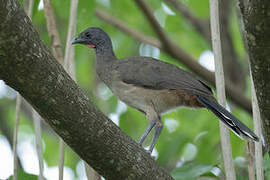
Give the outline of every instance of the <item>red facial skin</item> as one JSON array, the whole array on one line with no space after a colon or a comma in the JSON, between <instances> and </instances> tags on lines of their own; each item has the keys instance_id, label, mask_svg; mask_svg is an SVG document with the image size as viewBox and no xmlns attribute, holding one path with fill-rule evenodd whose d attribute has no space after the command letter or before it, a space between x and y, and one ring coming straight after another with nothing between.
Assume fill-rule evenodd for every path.
<instances>
[{"instance_id":1,"label":"red facial skin","mask_svg":"<svg viewBox=\"0 0 270 180\"><path fill-rule=\"evenodd\" d=\"M93 44L88 44L86 45L90 48L95 48L95 45Z\"/></svg>"}]
</instances>

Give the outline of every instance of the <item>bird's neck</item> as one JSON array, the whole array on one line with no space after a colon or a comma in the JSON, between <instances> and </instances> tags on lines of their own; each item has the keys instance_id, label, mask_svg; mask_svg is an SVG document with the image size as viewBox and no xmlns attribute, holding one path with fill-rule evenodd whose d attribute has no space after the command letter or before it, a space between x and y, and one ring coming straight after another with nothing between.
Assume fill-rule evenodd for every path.
<instances>
[{"instance_id":1,"label":"bird's neck","mask_svg":"<svg viewBox=\"0 0 270 180\"><path fill-rule=\"evenodd\" d=\"M96 49L96 71L98 75L103 82L108 85L110 84L110 73L112 64L117 60L117 57L116 57L112 47L111 43L108 43L108 44L101 46L103 47L97 46Z\"/></svg>"},{"instance_id":2,"label":"bird's neck","mask_svg":"<svg viewBox=\"0 0 270 180\"><path fill-rule=\"evenodd\" d=\"M117 59L113 50L112 43L110 42L111 43L107 43L101 46L97 46L95 50L96 50L96 58L97 64L101 64L100 65L108 63L111 61L113 61Z\"/></svg>"}]
</instances>

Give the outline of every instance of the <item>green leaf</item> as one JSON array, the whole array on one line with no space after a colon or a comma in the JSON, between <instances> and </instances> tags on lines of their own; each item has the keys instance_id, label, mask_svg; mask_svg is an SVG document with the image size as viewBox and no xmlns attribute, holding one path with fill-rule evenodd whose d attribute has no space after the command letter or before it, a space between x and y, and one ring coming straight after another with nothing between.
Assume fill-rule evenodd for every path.
<instances>
[{"instance_id":1,"label":"green leaf","mask_svg":"<svg viewBox=\"0 0 270 180\"><path fill-rule=\"evenodd\" d=\"M175 180L189 180L196 179L196 177L202 176L204 174L211 172L211 171L213 168L213 166L212 165L208 165L195 163L187 163L183 165L182 166L175 169L171 172L171 174Z\"/></svg>"},{"instance_id":2,"label":"green leaf","mask_svg":"<svg viewBox=\"0 0 270 180\"><path fill-rule=\"evenodd\" d=\"M18 173L18 179L23 180L38 180L38 176L31 174L29 174L23 171L24 170L19 170ZM11 176L7 179L10 180L14 179L13 178L13 176Z\"/></svg>"}]
</instances>

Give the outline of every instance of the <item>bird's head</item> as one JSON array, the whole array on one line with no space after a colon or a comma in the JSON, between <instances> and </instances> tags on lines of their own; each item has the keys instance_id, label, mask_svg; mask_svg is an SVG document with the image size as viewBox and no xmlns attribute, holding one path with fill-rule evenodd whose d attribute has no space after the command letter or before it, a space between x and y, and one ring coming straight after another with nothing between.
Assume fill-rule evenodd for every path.
<instances>
[{"instance_id":1,"label":"bird's head","mask_svg":"<svg viewBox=\"0 0 270 180\"><path fill-rule=\"evenodd\" d=\"M72 44L81 44L86 45L91 48L95 48L102 47L106 46L106 44L110 44L111 42L110 38L109 37L102 29L96 27L92 27L90 28L89 28L80 33L79 36L72 41Z\"/></svg>"}]
</instances>

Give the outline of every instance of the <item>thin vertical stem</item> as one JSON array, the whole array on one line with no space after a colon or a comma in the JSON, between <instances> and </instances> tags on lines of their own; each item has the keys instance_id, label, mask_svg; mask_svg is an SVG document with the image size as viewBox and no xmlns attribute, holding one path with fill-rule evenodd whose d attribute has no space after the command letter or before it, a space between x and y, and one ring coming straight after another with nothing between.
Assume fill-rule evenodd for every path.
<instances>
[{"instance_id":1,"label":"thin vertical stem","mask_svg":"<svg viewBox=\"0 0 270 180\"><path fill-rule=\"evenodd\" d=\"M50 0L43 0L44 4L44 9L46 21L47 29L50 37L51 43L52 52L54 56L60 64L64 65L64 59L62 49L62 47L58 30L57 30L55 17Z\"/></svg>"},{"instance_id":2,"label":"thin vertical stem","mask_svg":"<svg viewBox=\"0 0 270 180\"><path fill-rule=\"evenodd\" d=\"M254 163L254 142L250 141L247 141L245 144L246 159L248 167L248 170L249 180L255 180L255 176Z\"/></svg>"},{"instance_id":3,"label":"thin vertical stem","mask_svg":"<svg viewBox=\"0 0 270 180\"><path fill-rule=\"evenodd\" d=\"M45 179L43 174L44 170L43 160L42 151L42 146L41 129L41 118L37 112L32 108L32 116L34 123L35 134L36 144L37 153L38 157L39 165L39 180L41 180Z\"/></svg>"},{"instance_id":4,"label":"thin vertical stem","mask_svg":"<svg viewBox=\"0 0 270 180\"><path fill-rule=\"evenodd\" d=\"M69 20L68 33L66 42L66 46L64 60L64 67L69 74L70 74L71 61L74 61L74 48L75 47L71 46L71 40L74 38L76 30L76 24L77 12L78 0L73 0L71 1L70 12ZM63 179L63 175L64 157L64 143L62 139L60 138L59 144L60 142L59 157L59 180L61 180ZM71 78L75 79L75 73L74 76Z\"/></svg>"},{"instance_id":5,"label":"thin vertical stem","mask_svg":"<svg viewBox=\"0 0 270 180\"><path fill-rule=\"evenodd\" d=\"M50 37L52 49L53 54L58 62L64 66L64 59L61 46L61 43L58 30L57 30L55 17L50 0L44 0L44 8L46 20L47 29ZM64 160L64 144L63 140L59 137L59 163L58 167L59 171L59 175L58 179L61 180L63 180Z\"/></svg>"},{"instance_id":6,"label":"thin vertical stem","mask_svg":"<svg viewBox=\"0 0 270 180\"><path fill-rule=\"evenodd\" d=\"M257 96L256 98L256 93L252 76L251 70L250 69L251 82L251 86L252 104L253 114L254 128L254 132L260 137L262 133L262 126L258 103ZM262 141L258 141L260 142L255 143L255 158L256 170L256 174L257 180L264 180L263 165L263 160L262 145Z\"/></svg>"},{"instance_id":7,"label":"thin vertical stem","mask_svg":"<svg viewBox=\"0 0 270 180\"><path fill-rule=\"evenodd\" d=\"M71 4L69 25L65 55L65 64L64 62L64 58L62 52L62 46L60 40L59 33L56 26L56 22L55 17L50 0L44 0L44 7L46 19L47 27L50 36L52 48L52 52L60 64L61 63L73 79L76 81L75 69L74 64L74 47L70 45L72 44L70 42L73 38L75 34L76 28L77 2L72 0ZM64 142L60 137L59 142L60 145L59 150L59 179L62 180L63 178L64 156ZM86 170L87 175L90 175L92 178L91 174L97 174L94 170L89 172ZM88 169L92 169L91 167Z\"/></svg>"},{"instance_id":8,"label":"thin vertical stem","mask_svg":"<svg viewBox=\"0 0 270 180\"><path fill-rule=\"evenodd\" d=\"M101 180L101 176L90 166L85 162L84 163L86 175L88 180Z\"/></svg>"},{"instance_id":9,"label":"thin vertical stem","mask_svg":"<svg viewBox=\"0 0 270 180\"><path fill-rule=\"evenodd\" d=\"M24 8L26 13L30 19L32 18L32 14L33 10L34 0L24 0Z\"/></svg>"},{"instance_id":10,"label":"thin vertical stem","mask_svg":"<svg viewBox=\"0 0 270 180\"><path fill-rule=\"evenodd\" d=\"M71 1L70 14L69 20L68 33L66 42L66 46L64 60L64 67L67 69L65 70L69 70L69 67L70 59L74 59L74 55L73 57L71 56L75 54L74 53L73 50L74 52L74 48L75 47L71 46L71 42L74 37L75 37L76 27L77 9L78 4L78 0L73 0Z\"/></svg>"},{"instance_id":11,"label":"thin vertical stem","mask_svg":"<svg viewBox=\"0 0 270 180\"><path fill-rule=\"evenodd\" d=\"M18 179L17 174L18 167L17 152L17 144L18 130L19 120L19 116L21 104L22 98L20 94L18 93L16 98L16 102L15 119L14 127L13 144L13 161L14 165L13 174L13 180L17 180Z\"/></svg>"},{"instance_id":12,"label":"thin vertical stem","mask_svg":"<svg viewBox=\"0 0 270 180\"><path fill-rule=\"evenodd\" d=\"M43 180L44 179L43 172L44 168L43 164L42 149L41 130L40 123L41 119L35 110L32 107L32 116L34 124L35 134L36 145L37 153L39 164L39 180ZM35 0L25 0L24 2L27 9L26 10L28 17L31 18L32 16L34 1Z\"/></svg>"},{"instance_id":13,"label":"thin vertical stem","mask_svg":"<svg viewBox=\"0 0 270 180\"><path fill-rule=\"evenodd\" d=\"M64 164L64 142L59 136L59 167L58 165L59 171L59 180L63 180L63 176Z\"/></svg>"},{"instance_id":14,"label":"thin vertical stem","mask_svg":"<svg viewBox=\"0 0 270 180\"><path fill-rule=\"evenodd\" d=\"M17 150L18 132L19 121L19 117L21 105L22 99L21 95L18 93L16 98L15 117L14 129L13 140L13 167L14 165L13 174L13 180L17 180L18 179L17 170L18 172L18 167ZM25 0L24 3L24 8L29 18L33 17L32 16L32 12L34 1L32 0Z\"/></svg>"},{"instance_id":15,"label":"thin vertical stem","mask_svg":"<svg viewBox=\"0 0 270 180\"><path fill-rule=\"evenodd\" d=\"M210 0L210 16L211 24L212 44L214 53L215 63L215 73L217 92L218 102L225 107L226 107L225 86L224 80L224 76L222 60L222 54L220 36L219 12L219 1L217 0ZM220 122L220 128L221 142L223 157L225 169L226 179L230 180L234 180L236 179L232 156L230 140L229 135L229 131L222 122L221 124Z\"/></svg>"}]
</instances>

